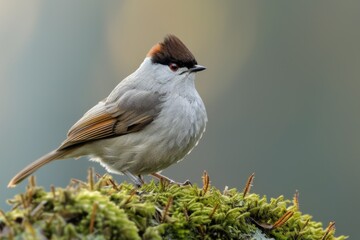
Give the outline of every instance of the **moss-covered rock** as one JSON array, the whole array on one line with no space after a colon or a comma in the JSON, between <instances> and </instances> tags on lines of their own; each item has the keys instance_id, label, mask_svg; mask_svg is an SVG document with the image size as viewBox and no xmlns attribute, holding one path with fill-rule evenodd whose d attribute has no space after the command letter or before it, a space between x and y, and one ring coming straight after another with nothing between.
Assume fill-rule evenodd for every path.
<instances>
[{"instance_id":1,"label":"moss-covered rock","mask_svg":"<svg viewBox=\"0 0 360 240\"><path fill-rule=\"evenodd\" d=\"M25 193L17 195L9 201L13 209L7 213L1 212L0 217L0 239L7 239L177 239L345 239L345 236L335 237L333 223L324 231L322 224L311 220L311 216L302 213L298 211L297 197L294 201L286 200L282 196L269 200L264 196L248 193L251 179L243 192L239 192L235 189L226 189L222 191L210 186L208 175L204 175L204 186L200 188L196 186L180 186L173 184L149 182L138 189L127 183L116 184L109 175L100 176L95 184L90 173L89 182L83 182L75 180L66 188L53 188L48 192L31 181Z\"/></svg>"}]
</instances>

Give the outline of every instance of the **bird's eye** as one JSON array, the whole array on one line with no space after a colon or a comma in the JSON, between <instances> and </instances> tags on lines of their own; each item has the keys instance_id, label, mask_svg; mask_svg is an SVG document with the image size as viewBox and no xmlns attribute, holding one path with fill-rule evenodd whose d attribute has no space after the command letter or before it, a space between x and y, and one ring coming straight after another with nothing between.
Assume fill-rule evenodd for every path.
<instances>
[{"instance_id":1,"label":"bird's eye","mask_svg":"<svg viewBox=\"0 0 360 240\"><path fill-rule=\"evenodd\" d=\"M179 68L179 66L175 63L171 63L170 62L169 67L173 72L176 72Z\"/></svg>"}]
</instances>

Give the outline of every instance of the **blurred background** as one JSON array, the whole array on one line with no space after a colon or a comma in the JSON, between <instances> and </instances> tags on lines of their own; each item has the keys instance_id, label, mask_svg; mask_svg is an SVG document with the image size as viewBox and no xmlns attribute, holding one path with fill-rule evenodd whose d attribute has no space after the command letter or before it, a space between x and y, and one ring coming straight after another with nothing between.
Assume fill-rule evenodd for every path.
<instances>
[{"instance_id":1,"label":"blurred background","mask_svg":"<svg viewBox=\"0 0 360 240\"><path fill-rule=\"evenodd\" d=\"M315 220L322 221L325 226L332 220L336 221L337 234L357 235L360 195L359 187L360 151L360 78L360 2L328 1L182 1L175 4L168 1L57 1L33 0L29 1L11 0L0 0L0 152L1 156L0 179L0 209L9 210L5 200L24 189L27 181L14 189L7 189L6 185L12 176L27 164L56 147L65 139L67 130L91 107L109 94L119 81L134 71L142 61L148 50L168 33L173 33L182 39L196 57L200 64L207 66L207 70L197 75L197 88L206 105L209 119L207 130L197 148L183 161L165 170L164 174L180 181L189 179L194 183L201 183L202 171L208 170L213 185L223 189L226 185L242 190L249 175L256 172L253 191L272 198L281 195L291 199L296 189L300 191L300 211L312 214ZM86 179L87 170L91 165L102 175L104 168L83 158L76 161L58 161L46 166L36 173L38 183L48 188L52 184L65 187L72 178ZM116 176L118 182L129 180L122 176Z\"/></svg>"}]
</instances>

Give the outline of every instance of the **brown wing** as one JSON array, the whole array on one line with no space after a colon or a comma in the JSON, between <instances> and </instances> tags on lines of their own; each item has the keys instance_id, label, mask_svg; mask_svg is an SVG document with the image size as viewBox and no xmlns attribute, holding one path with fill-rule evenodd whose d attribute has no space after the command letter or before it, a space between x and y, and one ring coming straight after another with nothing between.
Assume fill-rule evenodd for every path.
<instances>
[{"instance_id":1,"label":"brown wing","mask_svg":"<svg viewBox=\"0 0 360 240\"><path fill-rule=\"evenodd\" d=\"M128 90L113 102L100 102L86 113L69 131L67 139L63 142L58 150L62 149L96 140L118 136L138 131L142 129L152 122L160 112L161 99L161 95L157 93L151 93L146 91L132 90Z\"/></svg>"}]
</instances>

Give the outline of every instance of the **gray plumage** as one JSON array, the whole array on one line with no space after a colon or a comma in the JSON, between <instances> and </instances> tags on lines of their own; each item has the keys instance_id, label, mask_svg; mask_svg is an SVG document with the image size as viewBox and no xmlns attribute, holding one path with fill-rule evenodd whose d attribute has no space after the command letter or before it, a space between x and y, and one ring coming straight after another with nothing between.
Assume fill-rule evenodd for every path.
<instances>
[{"instance_id":1,"label":"gray plumage","mask_svg":"<svg viewBox=\"0 0 360 240\"><path fill-rule=\"evenodd\" d=\"M8 186L12 187L44 165L54 160L60 159L77 158L83 156L88 156L93 160L100 162L109 172L122 173L127 175L139 185L138 175L153 174L184 158L197 144L205 129L207 118L205 107L195 88L195 72L206 69L198 64L191 53L177 37L169 34L163 42L154 46L138 69L118 84L108 97L89 110L69 131L66 140L55 150L37 160L18 173L10 182Z\"/></svg>"}]
</instances>

